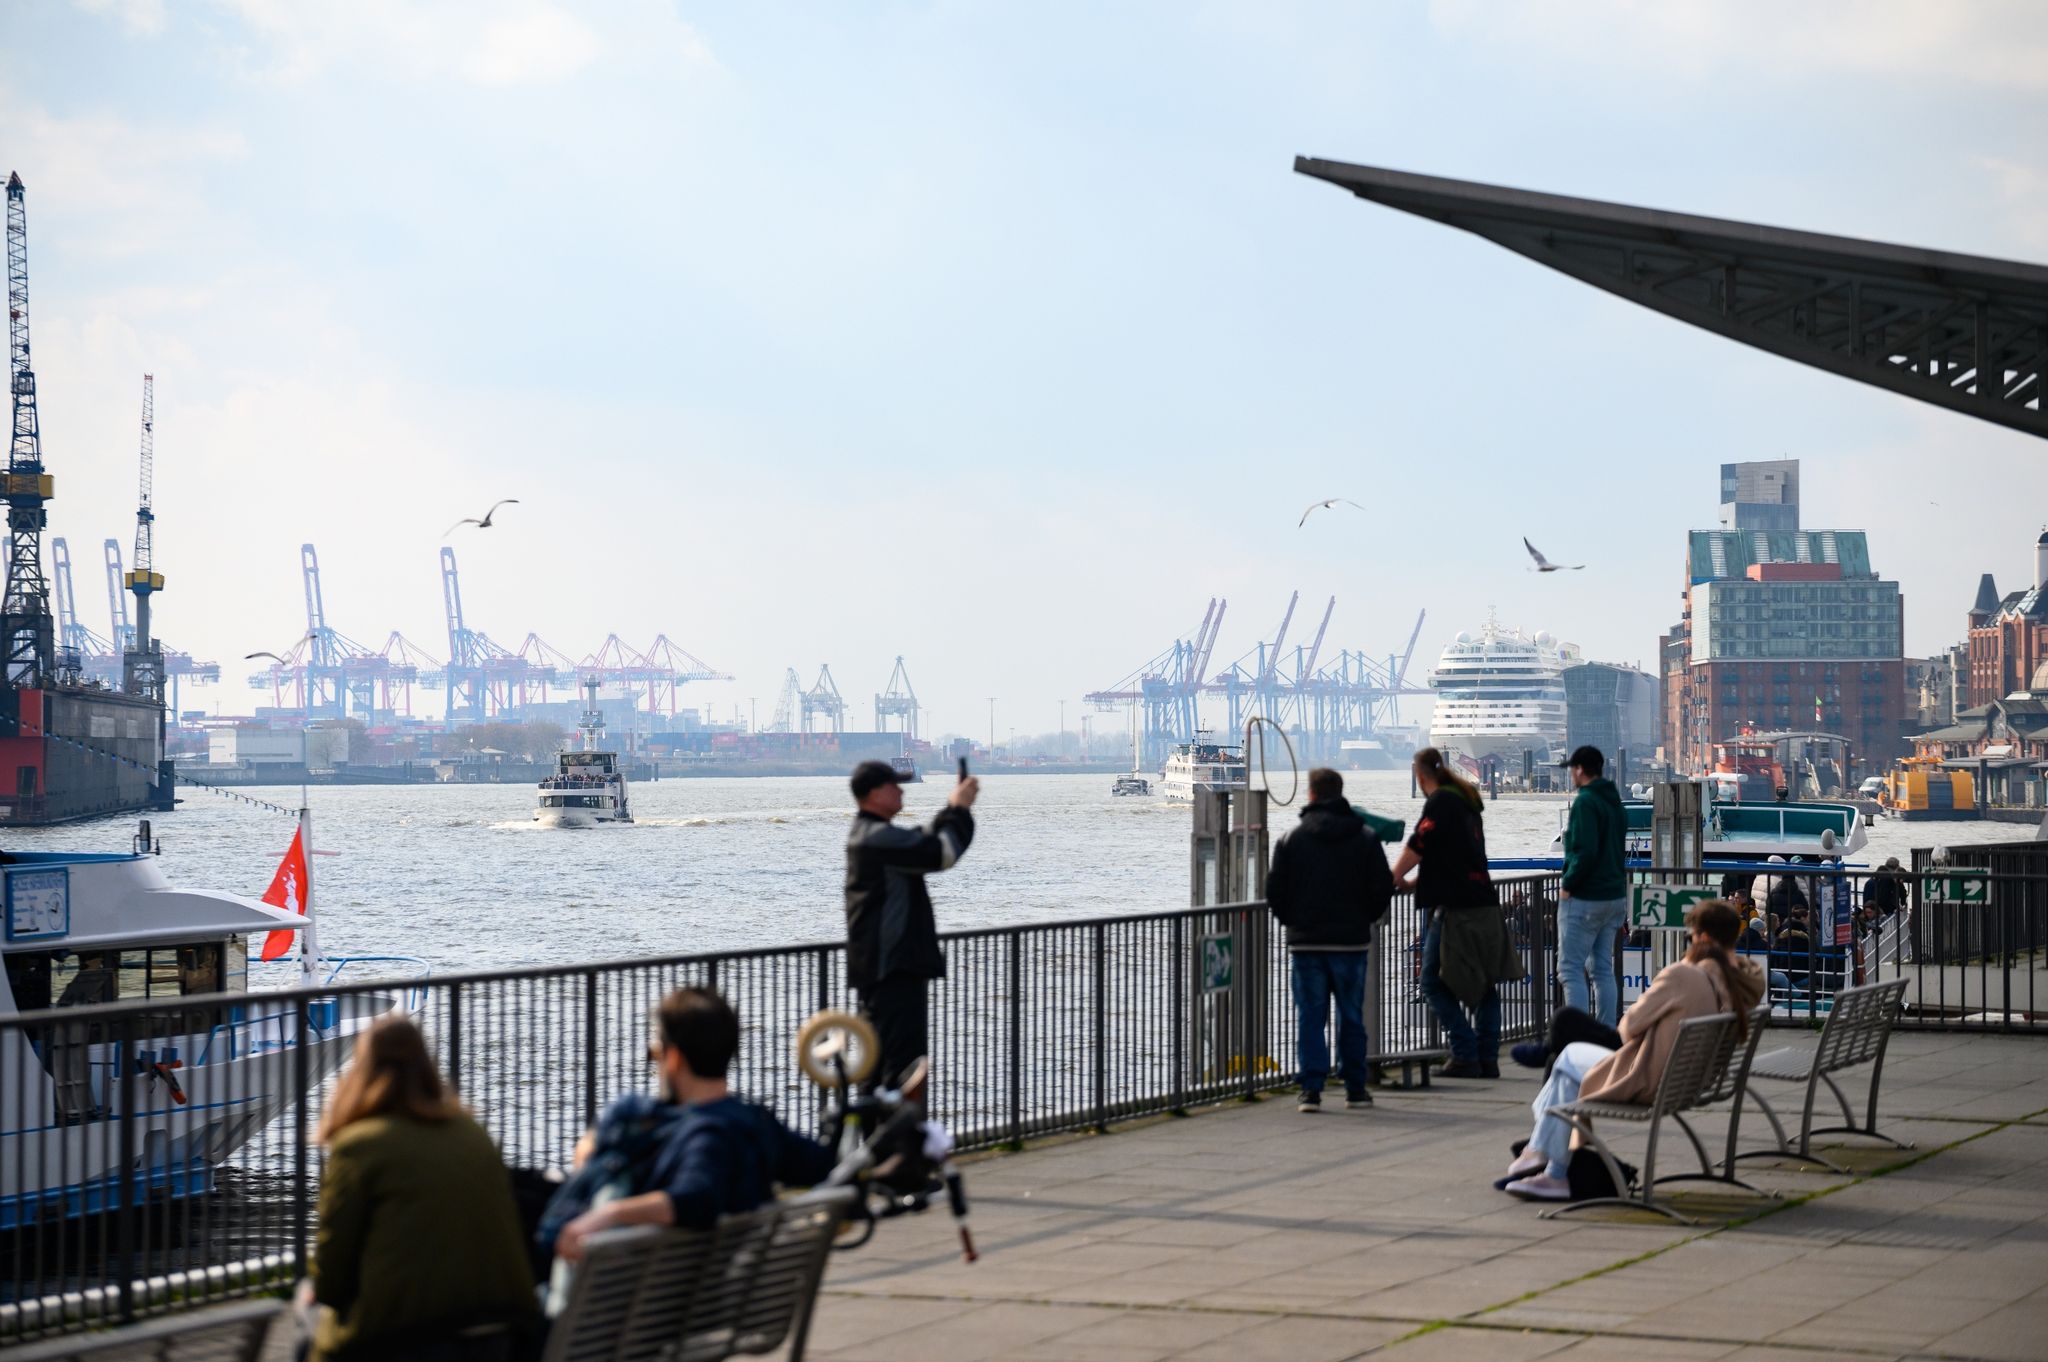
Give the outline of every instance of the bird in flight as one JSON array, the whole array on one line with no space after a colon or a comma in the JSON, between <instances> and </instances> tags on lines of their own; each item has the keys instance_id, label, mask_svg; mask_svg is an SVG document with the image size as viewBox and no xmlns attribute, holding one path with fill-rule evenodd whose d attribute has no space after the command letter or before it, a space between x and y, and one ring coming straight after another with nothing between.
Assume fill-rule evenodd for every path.
<instances>
[{"instance_id":1,"label":"bird in flight","mask_svg":"<svg viewBox=\"0 0 2048 1362\"><path fill-rule=\"evenodd\" d=\"M290 665L287 659L267 650L260 650L245 655L245 660L253 660L259 658L268 658L282 666ZM312 640L317 636L310 632L297 642L301 644Z\"/></svg>"},{"instance_id":2,"label":"bird in flight","mask_svg":"<svg viewBox=\"0 0 2048 1362\"><path fill-rule=\"evenodd\" d=\"M1547 573L1564 570L1582 570L1585 565L1563 565L1550 563L1539 550L1524 537L1524 545L1536 565L1530 570L1542 573Z\"/></svg>"},{"instance_id":3,"label":"bird in flight","mask_svg":"<svg viewBox=\"0 0 2048 1362\"><path fill-rule=\"evenodd\" d=\"M1341 503L1364 509L1359 503L1347 498L1337 497L1315 502L1305 509L1299 522L1297 528L1303 526L1309 516L1315 509L1331 508Z\"/></svg>"},{"instance_id":4,"label":"bird in flight","mask_svg":"<svg viewBox=\"0 0 2048 1362\"><path fill-rule=\"evenodd\" d=\"M502 499L492 505L482 518L465 518L450 526L444 533L445 538L463 525L475 525L480 529L492 528L495 511L506 504L518 504L518 499Z\"/></svg>"}]
</instances>

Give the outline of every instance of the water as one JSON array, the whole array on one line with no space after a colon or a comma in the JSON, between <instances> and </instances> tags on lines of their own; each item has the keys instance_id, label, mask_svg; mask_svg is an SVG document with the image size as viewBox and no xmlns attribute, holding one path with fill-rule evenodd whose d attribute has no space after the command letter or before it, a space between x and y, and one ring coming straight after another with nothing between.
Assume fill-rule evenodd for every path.
<instances>
[{"instance_id":1,"label":"water","mask_svg":"<svg viewBox=\"0 0 2048 1362\"><path fill-rule=\"evenodd\" d=\"M530 822L534 791L523 785L327 787L313 789L315 848L338 852L313 864L323 947L331 953L407 954L429 960L436 972L590 961L832 940L842 934L842 844L852 807L843 779L819 777L764 777L643 782L633 787L636 825L582 830L542 829ZM942 930L1185 908L1189 883L1188 809L1157 798L1114 798L1106 775L995 776L984 785L973 849L933 885ZM293 833L291 818L188 787L177 812L154 817L167 875L176 883L259 895ZM1501 800L1487 808L1488 849L1500 857L1547 855L1566 801L1562 797ZM1904 823L1880 819L1861 858L1873 865L1921 846L2009 840L2030 830L1997 823ZM111 820L7 835L10 849L128 851L135 821ZM1347 794L1376 813L1413 822L1421 802L1410 799L1406 771L1347 774ZM907 787L906 816L927 818L943 801L950 780ZM296 807L300 791L294 787L247 790L249 796ZM1293 810L1278 809L1275 830L1292 825Z\"/></svg>"}]
</instances>

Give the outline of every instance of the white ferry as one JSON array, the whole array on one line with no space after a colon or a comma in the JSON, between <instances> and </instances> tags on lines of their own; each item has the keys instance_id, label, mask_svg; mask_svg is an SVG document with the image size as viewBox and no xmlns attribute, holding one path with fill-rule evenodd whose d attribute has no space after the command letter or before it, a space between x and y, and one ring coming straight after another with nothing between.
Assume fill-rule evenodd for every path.
<instances>
[{"instance_id":1,"label":"white ferry","mask_svg":"<svg viewBox=\"0 0 2048 1362\"><path fill-rule=\"evenodd\" d=\"M539 782L534 821L548 827L576 828L632 823L627 782L618 753L600 748L605 725L597 700L598 682L594 679L585 681L586 709L578 728L582 734L582 748L558 753L556 773Z\"/></svg>"},{"instance_id":2,"label":"white ferry","mask_svg":"<svg viewBox=\"0 0 2048 1362\"><path fill-rule=\"evenodd\" d=\"M1755 803L1712 797L1703 830L1701 853L1703 859L1765 861L1771 856L1802 857L1813 863L1856 856L1868 843L1868 821L1855 804L1825 801ZM1627 857L1648 864L1651 858L1654 805L1644 800L1625 799ZM1551 848L1553 856L1563 855L1563 813Z\"/></svg>"},{"instance_id":3,"label":"white ferry","mask_svg":"<svg viewBox=\"0 0 2048 1362\"><path fill-rule=\"evenodd\" d=\"M1203 786L1243 788L1247 785L1247 767L1240 748L1217 744L1207 732L1198 732L1193 742L1177 745L1166 762L1161 779L1161 794L1167 802L1192 803L1196 789Z\"/></svg>"},{"instance_id":4,"label":"white ferry","mask_svg":"<svg viewBox=\"0 0 2048 1362\"><path fill-rule=\"evenodd\" d=\"M1436 697L1430 736L1433 747L1456 750L1478 761L1491 758L1519 766L1525 752L1533 752L1538 764L1554 762L1565 748L1567 713L1563 670L1580 662L1580 650L1544 631L1531 635L1501 627L1491 613L1480 637L1462 631L1444 650L1429 680Z\"/></svg>"},{"instance_id":5,"label":"white ferry","mask_svg":"<svg viewBox=\"0 0 2048 1362\"><path fill-rule=\"evenodd\" d=\"M270 1003L246 990L250 938L304 930L309 919L234 894L171 887L153 854L135 854L15 853L3 868L5 984L0 984L0 1019L55 1010L39 1019L0 1026L0 1205L0 1231L98 1214L118 1205L121 1193L119 1122L130 1118L136 1161L130 1195L176 1198L208 1192L216 1169L259 1131L342 1066L360 1029L400 1001L382 993ZM110 1021L90 1011L68 1022L62 1010L139 999L164 1000L145 1022ZM120 1045L117 1026L139 1026L141 1034Z\"/></svg>"}]
</instances>

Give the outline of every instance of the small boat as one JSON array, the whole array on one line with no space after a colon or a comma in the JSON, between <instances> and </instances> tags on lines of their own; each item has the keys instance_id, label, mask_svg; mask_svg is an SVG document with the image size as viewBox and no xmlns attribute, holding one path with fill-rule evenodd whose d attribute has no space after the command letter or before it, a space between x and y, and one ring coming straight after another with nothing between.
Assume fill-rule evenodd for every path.
<instances>
[{"instance_id":1,"label":"small boat","mask_svg":"<svg viewBox=\"0 0 2048 1362\"><path fill-rule=\"evenodd\" d=\"M247 991L250 944L274 931L301 932L310 919L235 894L171 886L144 835L135 854L16 852L4 868L4 983L0 983L0 1016L139 999L164 999L163 1009L134 1024L143 1038L126 1047L119 1042L118 1021L66 1022L60 1016L0 1030L0 1072L10 1076L0 1099L0 1230L99 1214L119 1205L123 1180L115 1131L124 1116L130 1121L142 1195L173 1199L209 1192L219 1165L343 1065L358 1032L401 999L381 993L273 1003Z\"/></svg>"},{"instance_id":2,"label":"small boat","mask_svg":"<svg viewBox=\"0 0 2048 1362\"><path fill-rule=\"evenodd\" d=\"M585 681L586 709L578 728L582 734L582 748L559 753L556 773L539 781L534 821L548 827L579 828L632 823L627 783L618 753L601 748L605 724L597 702L598 682L593 678Z\"/></svg>"},{"instance_id":3,"label":"small boat","mask_svg":"<svg viewBox=\"0 0 2048 1362\"><path fill-rule=\"evenodd\" d=\"M1194 741L1177 745L1170 755L1162 773L1161 793L1168 802L1192 803L1197 788L1244 788L1248 785L1246 763L1241 748L1218 744L1207 730L1196 732Z\"/></svg>"},{"instance_id":4,"label":"small boat","mask_svg":"<svg viewBox=\"0 0 2048 1362\"><path fill-rule=\"evenodd\" d=\"M922 783L922 777L912 756L906 753L897 755L891 759L891 764L899 779L899 784Z\"/></svg>"},{"instance_id":5,"label":"small boat","mask_svg":"<svg viewBox=\"0 0 2048 1362\"><path fill-rule=\"evenodd\" d=\"M1112 794L1116 796L1149 796L1151 792L1150 782L1143 776L1134 773L1118 775L1113 782Z\"/></svg>"}]
</instances>

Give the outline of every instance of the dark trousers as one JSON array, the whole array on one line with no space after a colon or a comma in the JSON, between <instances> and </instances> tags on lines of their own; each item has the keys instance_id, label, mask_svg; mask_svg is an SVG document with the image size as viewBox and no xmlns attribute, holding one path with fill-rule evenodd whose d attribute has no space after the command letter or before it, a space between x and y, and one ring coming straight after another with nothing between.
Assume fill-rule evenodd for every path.
<instances>
[{"instance_id":1,"label":"dark trousers","mask_svg":"<svg viewBox=\"0 0 2048 1362\"><path fill-rule=\"evenodd\" d=\"M880 1062L870 1082L892 1088L913 1062L929 1054L928 1013L928 982L925 978L895 973L860 993L861 1010L876 1028L880 1049Z\"/></svg>"}]
</instances>

